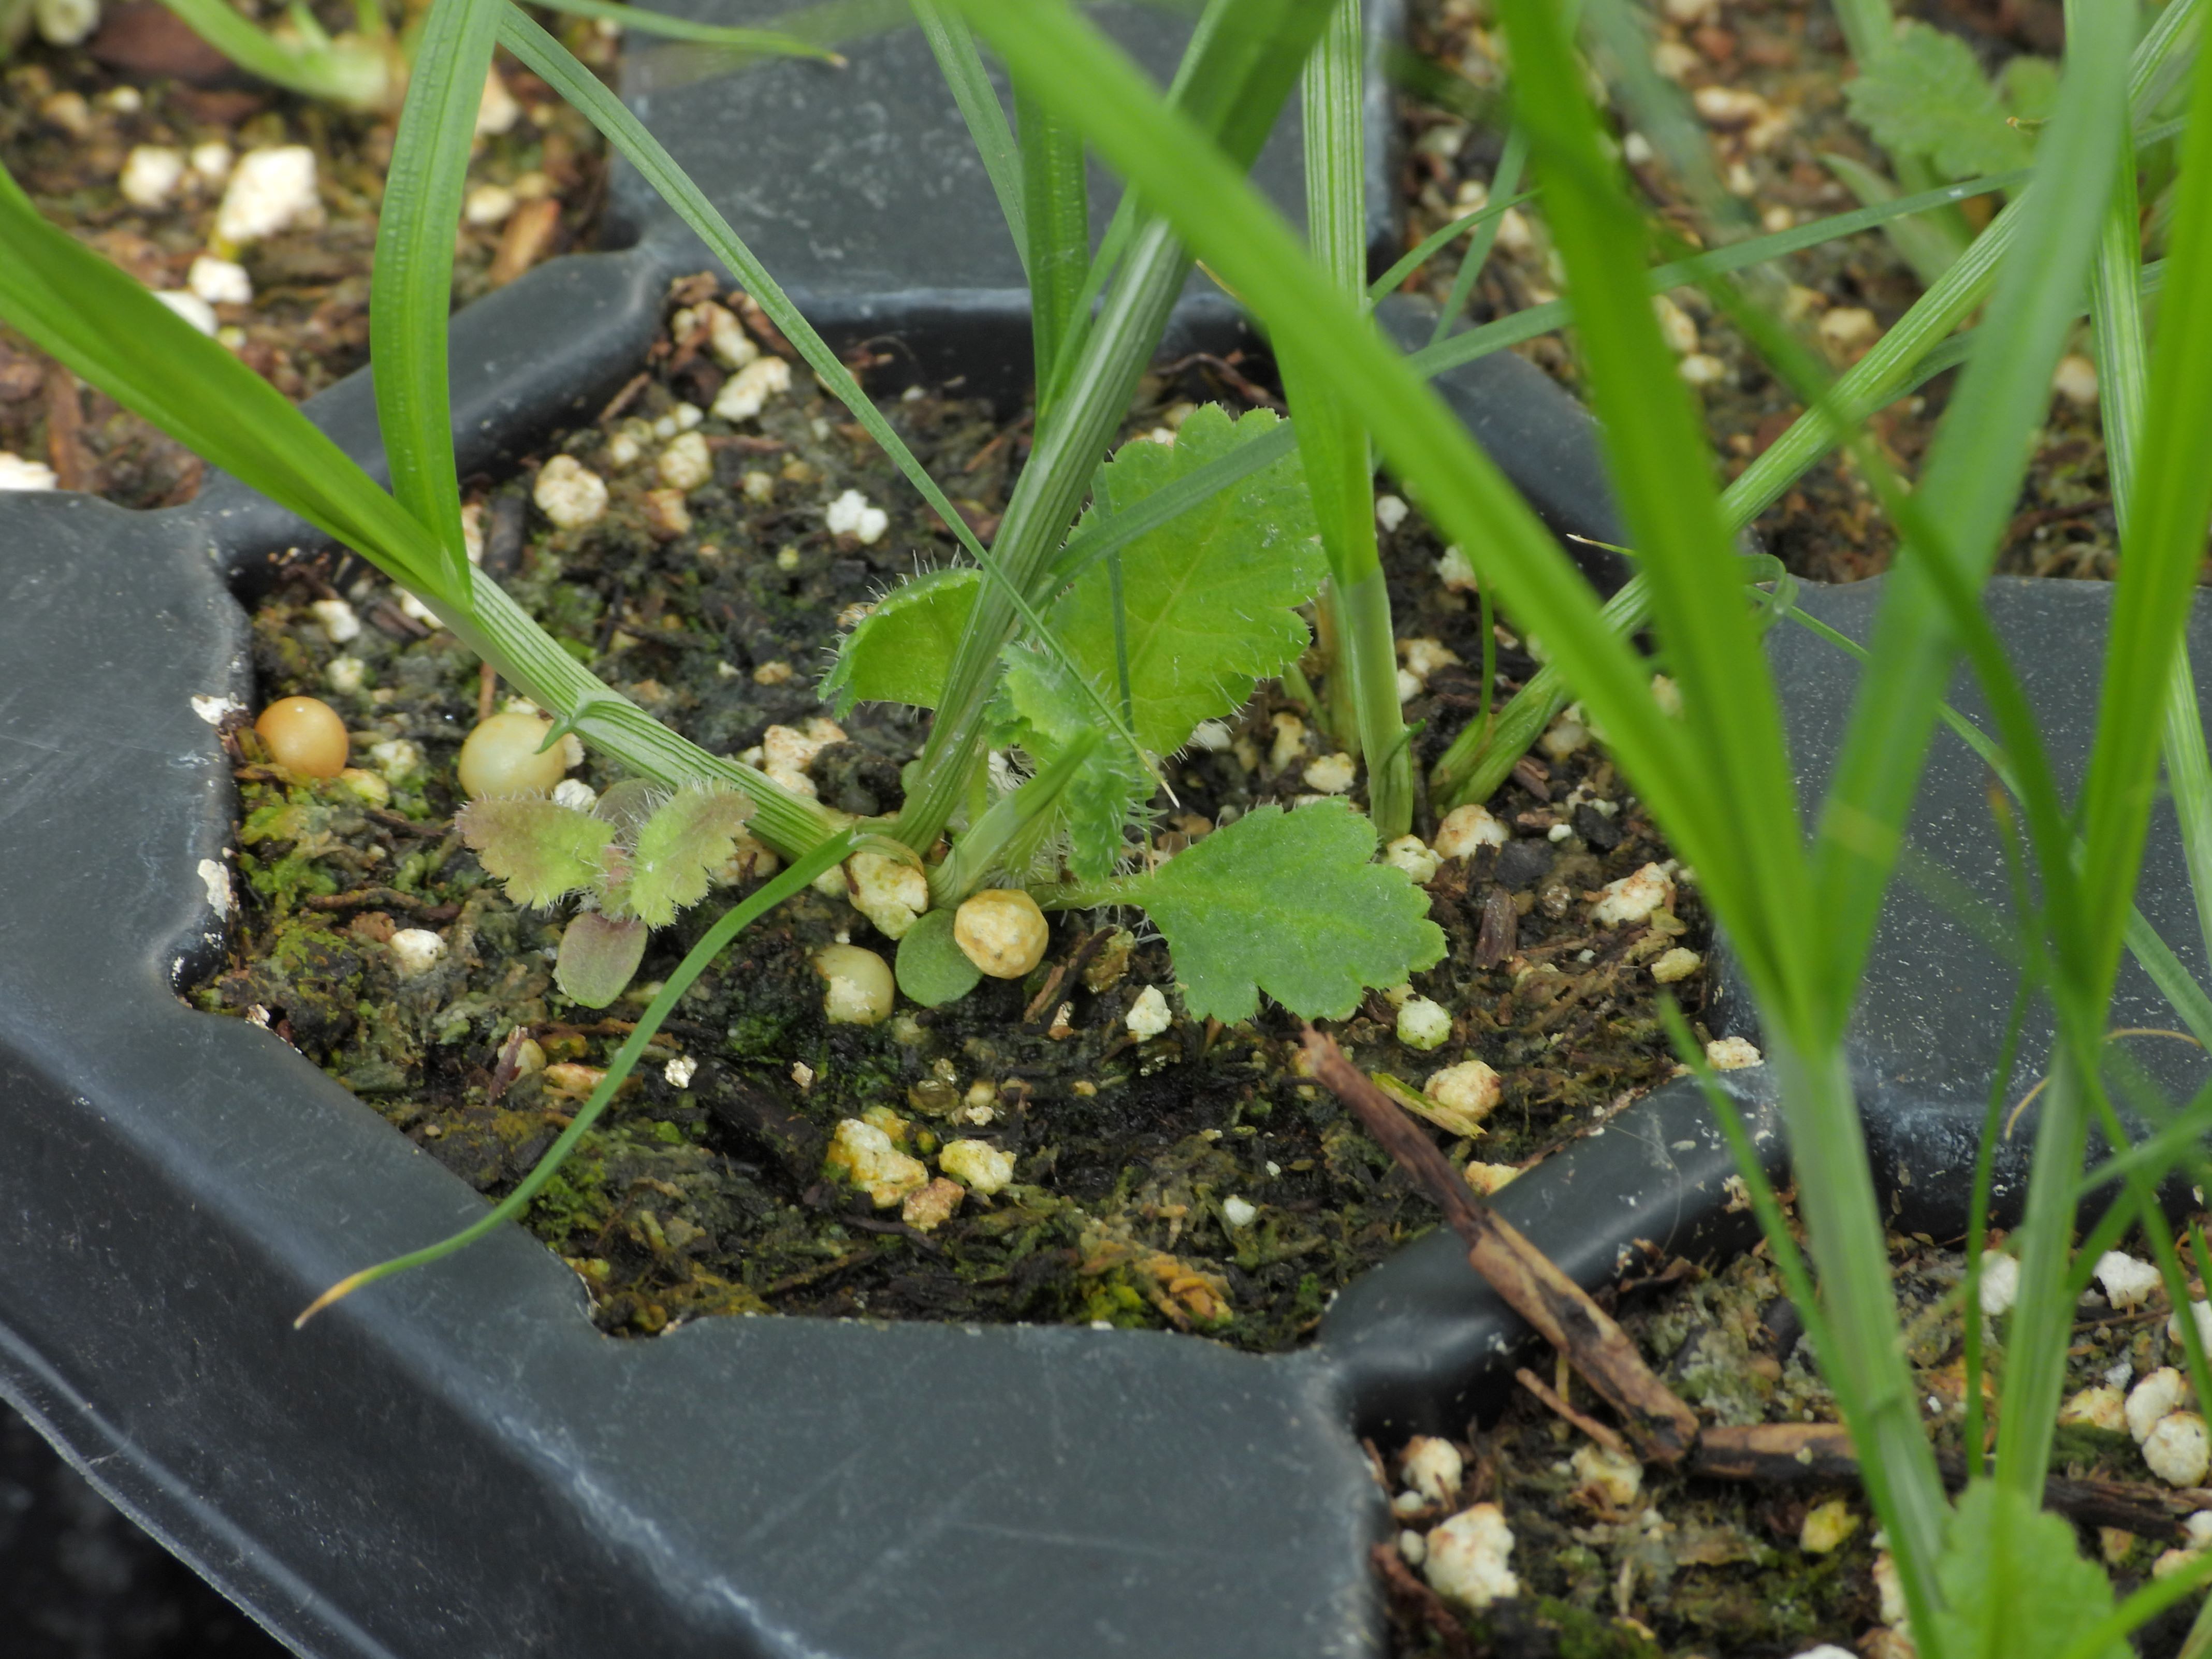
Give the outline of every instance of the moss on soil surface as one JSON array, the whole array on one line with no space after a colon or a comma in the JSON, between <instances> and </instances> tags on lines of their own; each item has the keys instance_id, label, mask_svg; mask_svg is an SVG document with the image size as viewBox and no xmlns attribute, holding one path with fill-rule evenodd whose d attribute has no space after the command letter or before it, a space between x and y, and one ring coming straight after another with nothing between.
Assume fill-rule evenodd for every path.
<instances>
[{"instance_id":1,"label":"moss on soil surface","mask_svg":"<svg viewBox=\"0 0 2212 1659\"><path fill-rule=\"evenodd\" d=\"M1060 918L1047 959L1026 982L988 981L960 1004L866 1027L828 1024L809 952L839 937L890 951L844 901L807 893L747 933L684 1000L637 1083L530 1213L530 1225L586 1279L603 1328L649 1333L699 1314L753 1311L1179 1326L1261 1351L1290 1347L1313 1328L1330 1293L1432 1224L1434 1216L1325 1092L1295 1074L1296 1024L1276 1010L1233 1029L1185 1021L1140 1040L1125 1018L1145 987L1173 988L1164 950L1094 915ZM231 968L198 994L204 1006L257 1014L481 1191L507 1190L544 1150L610 1053L643 995L720 910L713 900L656 937L632 996L600 1016L568 1005L549 972L562 917L516 909L452 833L453 757L478 707L477 665L447 634L425 631L360 572L313 562L290 567L253 620L253 655L263 696L313 693L339 708L377 784L302 782L262 764L241 732L240 920ZM607 428L574 434L562 447L609 477L612 507L586 528L550 530L527 503L533 471L479 496L487 564L580 658L647 708L719 753L823 717L812 685L848 611L953 545L860 429L806 382L741 428L705 420L716 477L689 495L681 532L647 495L680 404L711 405L724 372L705 354L662 347ZM1446 864L1429 890L1452 951L1415 986L1455 1015L1449 1041L1428 1054L1400 1047L1391 1009L1376 996L1340 1031L1360 1063L1419 1085L1434 1069L1479 1056L1504 1074L1505 1097L1462 1160L1522 1164L1584 1131L1667 1073L1648 963L1703 925L1692 907L1625 928L1590 921L1595 889L1666 854L1603 757L1587 745L1510 783L1492 806L1518 833L1505 850ZM822 1174L823 1146L838 1121L872 1110L920 1156L961 1135L986 1139L1018 1159L1014 1185L925 1235ZM1181 802L1156 827L1163 850L1209 830L1218 814L1296 793L1326 745L1285 733L1291 708L1272 686L1235 723L1229 745L1172 763ZM920 394L884 406L963 512L989 521L1026 449L1026 430L975 403ZM923 728L903 712L863 705L811 762L823 801L864 816L891 810ZM1476 609L1432 573L1442 550L1413 518L1386 539L1401 630L1477 663ZM1408 711L1433 749L1479 708L1475 674L1439 660ZM869 546L824 527L824 506L849 489L890 511L890 531ZM1202 384L1179 373L1155 380L1132 430L1174 424ZM408 927L441 933L443 962L403 980L386 940ZM550 1065L498 1086L500 1047L518 1027L532 1032ZM344 590L362 624L342 646L311 606ZM1486 902L1492 913L1492 966L1476 966ZM602 788L616 777L592 757L579 775ZM1509 647L1510 678L1534 667Z\"/></svg>"}]
</instances>

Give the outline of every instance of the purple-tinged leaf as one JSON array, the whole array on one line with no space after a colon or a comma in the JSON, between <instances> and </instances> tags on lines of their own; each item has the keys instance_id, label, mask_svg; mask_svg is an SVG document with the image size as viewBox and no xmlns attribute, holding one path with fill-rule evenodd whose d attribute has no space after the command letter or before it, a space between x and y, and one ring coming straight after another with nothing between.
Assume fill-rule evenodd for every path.
<instances>
[{"instance_id":1,"label":"purple-tinged leaf","mask_svg":"<svg viewBox=\"0 0 2212 1659\"><path fill-rule=\"evenodd\" d=\"M563 993L580 1006L597 1009L608 1006L628 987L641 960L649 930L644 922L633 919L615 920L596 911L580 911L562 933L554 976Z\"/></svg>"}]
</instances>

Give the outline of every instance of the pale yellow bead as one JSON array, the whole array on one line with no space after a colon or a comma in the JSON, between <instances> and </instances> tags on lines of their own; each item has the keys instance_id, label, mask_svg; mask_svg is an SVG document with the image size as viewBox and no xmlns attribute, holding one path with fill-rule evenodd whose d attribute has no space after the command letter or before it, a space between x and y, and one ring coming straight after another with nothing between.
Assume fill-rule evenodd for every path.
<instances>
[{"instance_id":1,"label":"pale yellow bead","mask_svg":"<svg viewBox=\"0 0 2212 1659\"><path fill-rule=\"evenodd\" d=\"M813 966L825 979L824 1014L831 1023L877 1024L891 1012L895 993L891 969L881 956L866 949L848 945L830 945L814 953Z\"/></svg>"},{"instance_id":2,"label":"pale yellow bead","mask_svg":"<svg viewBox=\"0 0 2212 1659\"><path fill-rule=\"evenodd\" d=\"M567 769L562 744L539 751L552 723L538 716L504 712L479 723L464 742L457 768L462 787L472 799L549 792L560 782Z\"/></svg>"},{"instance_id":3,"label":"pale yellow bead","mask_svg":"<svg viewBox=\"0 0 2212 1659\"><path fill-rule=\"evenodd\" d=\"M1027 974L1041 962L1048 942L1048 923L1034 899L1020 890L987 890L975 893L960 905L955 916L954 938L962 951L982 974L1003 979L1017 979Z\"/></svg>"}]
</instances>

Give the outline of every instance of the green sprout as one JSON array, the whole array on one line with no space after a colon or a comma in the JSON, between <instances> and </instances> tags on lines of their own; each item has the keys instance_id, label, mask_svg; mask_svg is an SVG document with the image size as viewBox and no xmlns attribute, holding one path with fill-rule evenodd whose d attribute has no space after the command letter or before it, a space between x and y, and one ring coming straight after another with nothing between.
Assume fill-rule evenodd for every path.
<instances>
[{"instance_id":1,"label":"green sprout","mask_svg":"<svg viewBox=\"0 0 2212 1659\"><path fill-rule=\"evenodd\" d=\"M642 958L649 930L672 923L678 911L704 898L714 875L734 859L754 805L728 787L690 786L669 794L634 778L615 784L588 811L536 796L481 799L471 802L456 816L455 829L515 903L548 908L580 890L588 895L587 905L567 924L558 951L555 976L563 992L584 1007L606 1007L626 988Z\"/></svg>"}]
</instances>

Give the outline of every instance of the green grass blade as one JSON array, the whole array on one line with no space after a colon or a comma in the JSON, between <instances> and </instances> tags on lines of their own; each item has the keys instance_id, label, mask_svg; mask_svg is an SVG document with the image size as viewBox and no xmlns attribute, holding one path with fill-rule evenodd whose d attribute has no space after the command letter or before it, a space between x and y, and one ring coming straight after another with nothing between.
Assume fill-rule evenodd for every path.
<instances>
[{"instance_id":1,"label":"green grass blade","mask_svg":"<svg viewBox=\"0 0 2212 1659\"><path fill-rule=\"evenodd\" d=\"M2050 374L2081 296L2126 133L2126 53L2132 18L2101 6L2074 17L2059 103L2039 147L2035 180L2024 199L2033 204L1990 303L1986 330L1996 349L1978 352L1960 380L1923 482L1923 493L1950 533L1957 574L1978 584L1984 579L2013 505L2030 438L2049 398ZM2073 935L2054 957L2051 992L2061 1036L2036 1132L2034 1163L2022 1232L2021 1279L1999 1425L1996 1480L2027 1498L2039 1497L2064 1376L2070 1305L2062 1307L2074 1218L2068 1194L2081 1164L2090 1117L2104 1106L2097 1052L2106 994L2095 991L2093 940L2105 922L2092 900L2069 927L2053 911L2053 934ZM1949 653L1942 620L1922 605L1929 592L1909 564L1887 595L1863 700L1866 734L1845 758L1858 768L1850 803L1878 823L1900 823L1899 774L1917 772L1925 748L1896 726L1895 715L1939 696ZM1871 868L1864 838L1850 829L1821 848L1841 925L1856 929ZM2116 957L2123 918L2113 916L2110 927ZM2060 873L2045 851L2045 878Z\"/></svg>"},{"instance_id":2,"label":"green grass blade","mask_svg":"<svg viewBox=\"0 0 2212 1659\"><path fill-rule=\"evenodd\" d=\"M1730 819L1717 840L1738 866L1732 893L1715 896L1765 1016L1766 1044L1790 1123L1801 1195L1839 1349L1820 1356L1867 1469L1882 1471L1870 1492L1893 1540L1910 1599L1933 1602L1932 1571L1947 1510L1902 1355L1897 1312L1888 1293L1887 1249L1846 1064L1819 991L1826 945L1802 927L1813 902L1778 703L1751 616L1733 597L1741 586L1697 409L1659 332L1642 273L1624 266L1621 252L1642 246L1644 231L1605 151L1571 45L1544 0L1501 0L1515 66L1516 105L1545 183L1547 216L1566 265L1575 317L1618 497L1652 589L1655 620L1682 699L1684 723L1703 786L1729 802Z\"/></svg>"},{"instance_id":3,"label":"green grass blade","mask_svg":"<svg viewBox=\"0 0 2212 1659\"><path fill-rule=\"evenodd\" d=\"M1958 235L1941 222L1901 216L1883 226L1885 234L1897 252L1906 260L1925 286L1933 284L1954 263L1963 246ZM1823 153L1817 158L1863 205L1870 206L1893 202L1900 193L1899 188L1872 167L1839 153Z\"/></svg>"},{"instance_id":4,"label":"green grass blade","mask_svg":"<svg viewBox=\"0 0 2212 1659\"><path fill-rule=\"evenodd\" d=\"M1139 222L1139 202L1135 192L1124 191L1090 265L1075 312L1082 319L1089 319L1127 252ZM1193 76L1207 57L1208 46L1223 18L1230 14L1237 0L1206 0L1169 87L1169 100L1180 103ZM1050 383L1055 396L1065 380L1074 371L1086 331L1079 329L1065 338L1059 360L1054 366Z\"/></svg>"},{"instance_id":5,"label":"green grass blade","mask_svg":"<svg viewBox=\"0 0 2212 1659\"><path fill-rule=\"evenodd\" d=\"M395 498L431 535L441 551L438 591L458 601L469 592L453 435L447 340L454 250L477 110L493 54L501 0L433 0L418 39L416 64L398 127L378 224L369 309L372 379Z\"/></svg>"},{"instance_id":6,"label":"green grass blade","mask_svg":"<svg viewBox=\"0 0 2212 1659\"><path fill-rule=\"evenodd\" d=\"M1502 785L1514 766L1571 696L1557 666L1547 663L1499 711L1486 732L1480 722L1469 724L1453 741L1431 770L1430 786L1433 806L1442 812L1461 805L1483 803ZM1651 611L1649 583L1641 574L1630 579L1607 603L1601 615L1608 629L1626 641L1649 625Z\"/></svg>"},{"instance_id":7,"label":"green grass blade","mask_svg":"<svg viewBox=\"0 0 2212 1659\"><path fill-rule=\"evenodd\" d=\"M2004 217L2031 204L1997 281L1986 331L1999 349L1977 354L1955 392L1918 491L1935 534L1927 555L1948 557L1948 571L1933 571L1928 558L1903 560L1890 578L1876 625L1872 661L1862 680L1814 854L1820 913L1830 933L1826 1011L1841 1030L1887 882L1897 834L1916 789L1936 709L1949 673L1955 635L1936 580L1950 576L1971 592L1986 578L2015 499L2033 430L2047 404L2051 372L2083 290L2088 253L2111 184L2124 76L2124 42L2116 27L2086 30L2075 42L2067 88L2040 154L2034 185ZM1995 225L1947 275L1940 289L1978 264ZM1849 375L1837 390L1850 413Z\"/></svg>"},{"instance_id":8,"label":"green grass blade","mask_svg":"<svg viewBox=\"0 0 2212 1659\"><path fill-rule=\"evenodd\" d=\"M1379 560L1370 447L1366 433L1332 387L1316 377L1290 339L1278 338L1275 346L1332 580L1322 599L1335 625L1328 691L1331 703L1346 709L1366 767L1370 815L1384 842L1408 832L1413 805L1412 765L1396 687L1397 662L1388 591ZM1306 65L1302 82L1308 240L1315 261L1335 291L1354 303L1364 300L1366 262L1364 146L1364 46L1359 0L1339 0Z\"/></svg>"},{"instance_id":9,"label":"green grass blade","mask_svg":"<svg viewBox=\"0 0 2212 1659\"><path fill-rule=\"evenodd\" d=\"M227 349L185 322L134 280L46 222L9 174L0 173L0 315L89 383L134 410L209 461L348 545L377 558L394 574L433 592L440 568L438 550L425 531L289 402Z\"/></svg>"},{"instance_id":10,"label":"green grass blade","mask_svg":"<svg viewBox=\"0 0 2212 1659\"><path fill-rule=\"evenodd\" d=\"M934 0L912 0L914 11L963 119L992 185L1026 273L1029 269L1030 250L1022 156L1003 106L966 23Z\"/></svg>"},{"instance_id":11,"label":"green grass blade","mask_svg":"<svg viewBox=\"0 0 2212 1659\"><path fill-rule=\"evenodd\" d=\"M2097 345L2100 416L2123 550L2131 541L2138 446L2148 396L2148 368L2143 318L2139 210L2136 184L2136 161L2131 151L2124 153L2092 270L2091 309ZM2186 640L2177 642L2163 709L2162 752L2209 965L2212 963L2212 774Z\"/></svg>"},{"instance_id":12,"label":"green grass blade","mask_svg":"<svg viewBox=\"0 0 2212 1659\"><path fill-rule=\"evenodd\" d=\"M2212 1050L2212 1001L2138 907L2130 906L2124 934L2127 946L2194 1037ZM2002 748L1948 703L1942 703L1936 711L1942 722L1981 759L2008 793L2018 799L2021 790L2010 759ZM1808 613L1792 606L1784 612L1793 621L1864 663L1868 649Z\"/></svg>"},{"instance_id":13,"label":"green grass blade","mask_svg":"<svg viewBox=\"0 0 2212 1659\"><path fill-rule=\"evenodd\" d=\"M1017 110L1024 198L1024 217L1037 396L1036 421L1042 426L1050 418L1056 368L1065 343L1084 326L1083 295L1091 263L1088 191L1081 139L1046 107L1017 92Z\"/></svg>"},{"instance_id":14,"label":"green grass blade","mask_svg":"<svg viewBox=\"0 0 2212 1659\"><path fill-rule=\"evenodd\" d=\"M744 927L836 866L851 850L856 832L847 829L828 838L717 920L666 979L609 1064L605 1075L568 1126L514 1190L479 1219L440 1242L350 1274L321 1293L293 1322L295 1329L343 1297L376 1281L445 1258L521 1215L596 1122L634 1070L647 1047L698 976Z\"/></svg>"},{"instance_id":15,"label":"green grass blade","mask_svg":"<svg viewBox=\"0 0 2212 1659\"><path fill-rule=\"evenodd\" d=\"M960 515L840 361L704 194L641 122L554 38L512 4L500 16L500 43L591 121L705 243L792 343L817 376L879 445L979 564L988 564L989 557Z\"/></svg>"},{"instance_id":16,"label":"green grass blade","mask_svg":"<svg viewBox=\"0 0 2212 1659\"><path fill-rule=\"evenodd\" d=\"M2030 176L2025 172L2011 172L1985 177L1831 216L1790 230L1745 240L1691 258L1656 266L1645 279L1650 292L1657 294L1708 277L1753 266L1861 231L1880 228L1906 214L2018 185ZM1571 316L1565 301L1549 301L1450 338L1415 355L1412 361L1422 373L1432 375L1503 348L1566 326ZM1946 334L1973 306L1963 303L1921 348ZM1926 295L1891 331L1892 337L1927 305L1931 296ZM1984 278L2005 246L2002 239L1984 262ZM1984 239L1996 232L1994 223Z\"/></svg>"},{"instance_id":17,"label":"green grass blade","mask_svg":"<svg viewBox=\"0 0 2212 1659\"><path fill-rule=\"evenodd\" d=\"M1429 234L1367 286L1367 298L1376 302L1398 288L1419 267L1455 240L1471 230L1500 218L1506 210L1532 199L1534 192L1522 191L1452 221Z\"/></svg>"},{"instance_id":18,"label":"green grass blade","mask_svg":"<svg viewBox=\"0 0 2212 1659\"><path fill-rule=\"evenodd\" d=\"M2094 968L2107 989L2120 945L2120 918L2102 907L2124 902L2135 886L2150 807L2160 722L2155 716L2170 693L2170 661L2181 636L2204 550L2205 526L2212 513L2212 471L2203 465L2203 436L2212 427L2212 121L2198 120L2185 137L2168 255L2169 277L2149 360L2148 397L2128 514L2132 531L2116 587L2097 739L2085 788L2086 879L2096 933ZM2194 74L2193 102L2198 111L2212 110L2212 53L2204 53Z\"/></svg>"},{"instance_id":19,"label":"green grass blade","mask_svg":"<svg viewBox=\"0 0 2212 1659\"><path fill-rule=\"evenodd\" d=\"M1623 125L1632 121L1702 216L1708 241L1730 244L1752 233L1755 226L1746 202L1725 187L1708 128L1698 116L1686 89L1660 73L1652 60L1656 40L1656 17L1649 6L1631 4L1629 0L1589 0L1584 44L1595 66L1600 66L1613 87L1613 100Z\"/></svg>"},{"instance_id":20,"label":"green grass blade","mask_svg":"<svg viewBox=\"0 0 2212 1659\"><path fill-rule=\"evenodd\" d=\"M1465 252L1445 301L1432 328L1429 343L1431 349L1443 343L1457 321L1466 314L1476 283L1495 245L1504 212L1516 199L1528 151L1526 131L1516 125L1510 132L1490 186L1491 205L1479 219L1482 227Z\"/></svg>"},{"instance_id":21,"label":"green grass blade","mask_svg":"<svg viewBox=\"0 0 2212 1659\"><path fill-rule=\"evenodd\" d=\"M1745 885L1746 915L1772 918L1802 914L1804 873L1796 841L1796 803L1786 757L1780 713L1747 608L1712 600L1741 591L1734 552L1722 519L1698 411L1659 333L1644 273L1623 264L1621 251L1644 246L1644 232L1603 152L1570 45L1554 12L1528 3L1501 7L1512 33L1516 107L1545 183L1547 215L1575 291L1574 314L1612 478L1651 588L1655 619L1681 693L1689 742L1705 757L1706 783L1732 802L1722 845ZM1738 944L1756 982L1788 996L1796 975L1771 937L1739 936Z\"/></svg>"}]
</instances>

